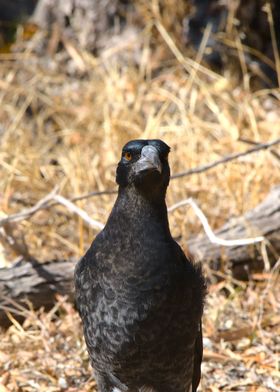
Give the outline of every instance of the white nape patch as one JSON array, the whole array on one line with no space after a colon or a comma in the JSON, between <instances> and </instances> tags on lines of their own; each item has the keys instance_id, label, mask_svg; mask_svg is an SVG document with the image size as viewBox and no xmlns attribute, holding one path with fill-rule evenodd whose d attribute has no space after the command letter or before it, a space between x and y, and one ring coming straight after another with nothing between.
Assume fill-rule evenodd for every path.
<instances>
[{"instance_id":1,"label":"white nape patch","mask_svg":"<svg viewBox=\"0 0 280 392\"><path fill-rule=\"evenodd\" d=\"M113 392L123 392L121 390L115 387L114 388L112 391Z\"/></svg>"}]
</instances>

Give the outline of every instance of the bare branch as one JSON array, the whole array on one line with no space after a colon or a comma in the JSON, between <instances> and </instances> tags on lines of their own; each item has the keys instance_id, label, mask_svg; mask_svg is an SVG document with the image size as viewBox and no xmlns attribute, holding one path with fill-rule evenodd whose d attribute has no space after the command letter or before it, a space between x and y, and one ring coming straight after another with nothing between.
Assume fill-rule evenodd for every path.
<instances>
[{"instance_id":1,"label":"bare branch","mask_svg":"<svg viewBox=\"0 0 280 392\"><path fill-rule=\"evenodd\" d=\"M70 201L60 195L54 195L52 199L63 205L69 210L74 213L78 215L91 227L95 229L100 229L102 230L104 228L104 224L98 221L91 219L90 217L85 211L78 207Z\"/></svg>"},{"instance_id":2,"label":"bare branch","mask_svg":"<svg viewBox=\"0 0 280 392\"><path fill-rule=\"evenodd\" d=\"M240 137L239 136L238 141L240 141L247 144L254 145L260 145L261 143L250 140L245 138ZM270 152L276 159L280 161L280 155L276 150L272 149L271 148Z\"/></svg>"},{"instance_id":3,"label":"bare branch","mask_svg":"<svg viewBox=\"0 0 280 392\"><path fill-rule=\"evenodd\" d=\"M58 188L59 187L55 187L52 191L43 198L36 203L32 208L26 209L21 212L8 216L4 218L0 219L0 227L3 226L5 227L8 223L16 222L27 219L34 215L34 214L40 210L49 208L54 206L58 204L62 204L72 212L78 215L90 226L95 229L103 229L104 225L100 222L94 220L90 218L88 214L83 210L78 207L70 201L60 195L57 194Z\"/></svg>"},{"instance_id":4,"label":"bare branch","mask_svg":"<svg viewBox=\"0 0 280 392\"><path fill-rule=\"evenodd\" d=\"M227 247L238 246L242 246L246 245L253 244L264 241L265 239L262 235L254 238L237 239L231 240L225 240L220 238L215 235L210 226L206 217L200 208L196 204L193 199L189 198L181 201L168 208L168 211L171 212L178 208L186 205L190 205L201 222L207 236L212 243Z\"/></svg>"},{"instance_id":5,"label":"bare branch","mask_svg":"<svg viewBox=\"0 0 280 392\"><path fill-rule=\"evenodd\" d=\"M58 187L55 187L52 191L43 198L36 203L35 205L18 213L16 213L0 219L0 226L2 226L6 224L7 223L16 222L27 219L34 215L39 210L48 208L52 200L58 189Z\"/></svg>"},{"instance_id":6,"label":"bare branch","mask_svg":"<svg viewBox=\"0 0 280 392\"><path fill-rule=\"evenodd\" d=\"M271 142L260 144L252 148L240 153L235 153L228 155L225 157L216 161L203 165L197 167L192 169L175 174L171 177L171 179L175 179L194 174L196 174L204 172L217 166L247 155L263 150L275 145L280 144L280 138L277 139Z\"/></svg>"}]
</instances>

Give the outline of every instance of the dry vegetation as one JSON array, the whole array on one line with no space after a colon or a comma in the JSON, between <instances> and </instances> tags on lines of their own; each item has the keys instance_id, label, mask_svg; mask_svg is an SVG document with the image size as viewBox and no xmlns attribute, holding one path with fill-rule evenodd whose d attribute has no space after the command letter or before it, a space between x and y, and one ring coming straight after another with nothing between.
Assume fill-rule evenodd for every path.
<instances>
[{"instance_id":1,"label":"dry vegetation","mask_svg":"<svg viewBox=\"0 0 280 392\"><path fill-rule=\"evenodd\" d=\"M162 20L157 13L141 5L147 27L137 38L137 42L127 44L125 51L131 54L118 66L123 49L116 54L109 51L102 57L95 57L68 43L65 52L41 57L32 49L41 37L39 32L28 42L18 41L15 52L0 55L0 135L1 139L0 160L0 217L19 211L34 204L58 185L60 194L69 199L96 190L115 189L115 169L122 145L131 138L162 138L172 147L170 162L173 174L214 160L231 153L247 149L248 145L238 139L243 138L260 142L271 141L279 137L280 121L279 90L250 91L247 85L249 75L245 74L242 82L237 83L232 74L217 75L200 65L200 55L192 62L185 57L166 20L167 13ZM201 391L280 391L280 301L279 263L273 270L253 276L249 283L236 282L226 275L221 282L210 285L204 319L205 353ZM32 305L22 326L10 317L13 323L9 329L0 333L0 392L63 391L91 391L94 383L88 363L79 319L73 307L63 298L58 298L57 306L47 314L44 310L33 312ZM167 200L169 206L190 196L194 198L207 216L212 227L217 228L231 217L242 214L259 203L273 186L280 183L280 161L269 151L261 151L198 175L173 180L170 185ZM13 238L22 246L26 244L29 254L41 261L81 256L96 233L61 205L37 213L31 219L20 222L13 229ZM182 208L170 214L171 231L182 245L191 234L197 235L202 231L200 223L190 209ZM81 200L77 204L96 220L105 222L116 195L104 195ZM19 256L13 247L3 243L0 247L1 267L7 266ZM135 65L133 58L137 47L140 65Z\"/></svg>"}]
</instances>

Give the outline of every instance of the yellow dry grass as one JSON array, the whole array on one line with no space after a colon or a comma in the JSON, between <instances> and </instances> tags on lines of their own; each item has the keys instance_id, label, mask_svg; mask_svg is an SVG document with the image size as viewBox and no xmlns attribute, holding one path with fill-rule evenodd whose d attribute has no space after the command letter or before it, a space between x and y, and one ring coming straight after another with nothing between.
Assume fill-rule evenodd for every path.
<instances>
[{"instance_id":1,"label":"yellow dry grass","mask_svg":"<svg viewBox=\"0 0 280 392\"><path fill-rule=\"evenodd\" d=\"M173 174L217 159L230 153L246 150L249 146L239 141L240 137L260 142L271 141L280 136L279 90L261 90L253 93L243 84L237 84L233 75L219 76L200 65L200 56L190 61L181 50L165 19L153 19L158 10L148 8L147 2L140 2L141 9L147 17L147 26L153 21L154 36L148 28L139 35L140 65L136 67L132 60L119 66L113 54L107 53L104 59L94 57L69 44L68 55L76 70L73 75L56 54L51 58L39 58L28 43L15 53L1 54L0 73L0 208L1 216L12 214L34 204L58 185L63 196L70 198L96 190L115 189L115 170L122 146L126 141L136 138L160 138L171 146L170 163ZM204 321L206 350L202 387L202 391L276 391L280 389L279 353L280 349L279 285L277 270L257 276L249 283L235 286L229 276L217 285L210 286ZM15 323L0 335L0 391L89 391L94 384L88 364L79 319L72 306L60 297L56 307L50 313L29 311L24 325ZM280 183L280 162L268 151L261 151L198 175L172 180L166 200L169 206L192 195L208 218L213 229L217 228L231 217L242 214L257 205L273 186ZM30 254L41 261L82 256L96 233L61 205L39 212L30 219L16 224L13 234L18 241L26 243ZM173 236L180 236L182 246L190 235L202 233L201 225L190 209L178 209L169 217ZM115 199L114 194L80 200L77 204L96 220L105 222ZM7 266L19 255L6 245L1 254L2 266ZM237 335L232 339L233 330Z\"/></svg>"}]
</instances>

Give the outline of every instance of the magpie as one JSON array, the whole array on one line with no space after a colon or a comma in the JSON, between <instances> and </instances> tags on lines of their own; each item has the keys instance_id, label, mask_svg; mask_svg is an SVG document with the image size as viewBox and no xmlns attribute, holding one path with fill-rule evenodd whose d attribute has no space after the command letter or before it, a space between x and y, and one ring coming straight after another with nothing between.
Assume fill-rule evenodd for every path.
<instances>
[{"instance_id":1,"label":"magpie","mask_svg":"<svg viewBox=\"0 0 280 392\"><path fill-rule=\"evenodd\" d=\"M75 272L75 283L76 303L82 321L85 340L99 392L195 392L200 381L202 354L202 337L201 322L205 293L205 281L200 267L187 258L179 245L172 237L170 232L165 197L170 178L170 170L168 160L169 146L161 140L133 140L124 145L116 173L116 181L118 185L118 195L111 213L104 228L96 237L86 253L77 264Z\"/></svg>"}]
</instances>

